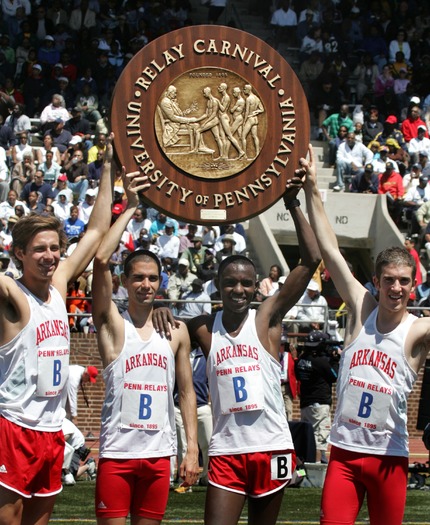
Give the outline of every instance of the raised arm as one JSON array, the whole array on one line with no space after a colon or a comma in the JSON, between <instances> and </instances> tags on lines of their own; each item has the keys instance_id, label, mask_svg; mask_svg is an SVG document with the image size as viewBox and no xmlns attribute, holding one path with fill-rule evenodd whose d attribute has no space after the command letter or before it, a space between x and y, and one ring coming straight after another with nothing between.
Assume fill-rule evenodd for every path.
<instances>
[{"instance_id":1,"label":"raised arm","mask_svg":"<svg viewBox=\"0 0 430 525\"><path fill-rule=\"evenodd\" d=\"M307 207L310 223L315 233L321 251L322 257L338 292L349 308L354 313L362 310L364 298L368 295L366 301L369 312L376 306L376 302L367 291L354 277L340 252L336 236L328 220L317 185L315 164L312 146L310 144L309 149L309 160L301 159L301 165L306 169L306 177L304 185Z\"/></svg>"},{"instance_id":2,"label":"raised arm","mask_svg":"<svg viewBox=\"0 0 430 525\"><path fill-rule=\"evenodd\" d=\"M300 254L300 262L290 273L287 278L279 293L266 300L263 304L264 308L270 307L270 317L276 316L282 319L287 312L294 306L305 290L315 271L321 261L321 254L313 231L300 208L300 203L297 198L297 193L302 186L302 177L304 174L304 169L298 169L294 177L287 182L287 189L284 195L284 202L286 209L290 211L295 227L298 239Z\"/></svg>"},{"instance_id":3,"label":"raised arm","mask_svg":"<svg viewBox=\"0 0 430 525\"><path fill-rule=\"evenodd\" d=\"M97 198L89 220L87 230L85 234L78 244L76 249L69 257L62 261L54 277L54 285L65 295L68 282L77 278L85 269L94 256L102 240L109 229L112 215L111 211L113 188L113 172L112 168L113 145L112 147L113 134L111 134L108 140L105 153L102 173Z\"/></svg>"},{"instance_id":4,"label":"raised arm","mask_svg":"<svg viewBox=\"0 0 430 525\"><path fill-rule=\"evenodd\" d=\"M187 443L187 452L179 468L180 477L184 480L185 484L190 485L195 483L199 474L198 453L197 426L197 412L196 399L190 363L190 356L191 344L187 329L185 324L181 323L179 327L174 333L174 343L177 338L179 342L175 363L176 371L176 377L178 388L180 409L184 425Z\"/></svg>"},{"instance_id":5,"label":"raised arm","mask_svg":"<svg viewBox=\"0 0 430 525\"><path fill-rule=\"evenodd\" d=\"M300 262L289 274L279 293L275 294L264 301L260 306L257 313L256 322L259 337L265 348L277 359L278 351L274 352L270 341L268 329L280 323L285 315L297 302L305 290L321 260L321 256L315 236L309 224L302 213L297 195L302 186L303 168L299 168L296 172L294 177L288 181L284 199L286 209L290 211L297 232L300 254Z\"/></svg>"},{"instance_id":6,"label":"raised arm","mask_svg":"<svg viewBox=\"0 0 430 525\"><path fill-rule=\"evenodd\" d=\"M109 266L110 259L119 244L122 235L133 215L139 202L137 192L148 187L146 176L139 176L139 172L135 172L125 175L125 169L123 168L124 187L127 195L128 204L126 209L114 223L98 248L95 258L93 276L93 319L97 330L100 353L105 366L115 359L122 346L123 335L121 317L116 306L112 300L112 277ZM115 326L115 330L111 329Z\"/></svg>"}]
</instances>

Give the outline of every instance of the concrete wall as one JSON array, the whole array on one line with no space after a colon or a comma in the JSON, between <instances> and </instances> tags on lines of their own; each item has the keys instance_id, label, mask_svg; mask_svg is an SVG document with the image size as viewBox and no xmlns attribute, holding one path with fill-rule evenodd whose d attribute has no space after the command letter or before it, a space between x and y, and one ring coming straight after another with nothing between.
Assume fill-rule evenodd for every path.
<instances>
[{"instance_id":1,"label":"concrete wall","mask_svg":"<svg viewBox=\"0 0 430 525\"><path fill-rule=\"evenodd\" d=\"M388 246L403 244L403 238L388 214L385 196L345 193L335 193L322 190L322 196L328 218L335 232L341 247L346 248L356 248L368 250L373 261L379 251ZM293 223L290 213L285 210L281 200L264 213L263 217L269 226L278 244L297 245L297 240ZM306 205L304 195L300 194L301 207L306 215ZM249 236L253 238L254 231L250 227Z\"/></svg>"},{"instance_id":2,"label":"concrete wall","mask_svg":"<svg viewBox=\"0 0 430 525\"><path fill-rule=\"evenodd\" d=\"M78 412L77 425L86 437L91 432L94 436L99 436L101 408L104 396L104 384L103 379L100 373L95 384L86 385L85 389L89 402L90 407L86 407L81 391L78 395ZM101 361L98 353L96 341L96 336L93 334L84 335L85 334L71 334L71 364L79 364L83 366L92 365L97 367L101 373L102 370ZM409 423L409 432L411 437L421 437L422 432L415 429L418 413L418 406L421 390L423 370L419 374L418 380L413 390L409 399L408 415ZM294 419L299 420L300 416L299 402L297 399L294 403ZM91 439L87 442L91 445ZM97 448L97 444L92 448Z\"/></svg>"}]
</instances>

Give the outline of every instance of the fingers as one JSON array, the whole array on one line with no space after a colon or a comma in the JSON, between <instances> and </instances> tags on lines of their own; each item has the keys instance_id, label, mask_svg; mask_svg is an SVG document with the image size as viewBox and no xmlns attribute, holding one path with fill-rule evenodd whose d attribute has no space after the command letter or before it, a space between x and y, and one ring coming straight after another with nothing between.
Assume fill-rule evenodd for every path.
<instances>
[{"instance_id":1,"label":"fingers","mask_svg":"<svg viewBox=\"0 0 430 525\"><path fill-rule=\"evenodd\" d=\"M125 169L123 166L122 177L125 184L125 188L135 193L146 190L150 187L150 183L147 175L143 175L140 171L131 172L129 173L125 173Z\"/></svg>"},{"instance_id":2,"label":"fingers","mask_svg":"<svg viewBox=\"0 0 430 525\"><path fill-rule=\"evenodd\" d=\"M157 308L153 314L153 322L155 330L163 337L165 337L169 340L171 340L171 329L175 329L180 323L174 319L172 312L166 308Z\"/></svg>"},{"instance_id":3,"label":"fingers","mask_svg":"<svg viewBox=\"0 0 430 525\"><path fill-rule=\"evenodd\" d=\"M186 486L195 484L198 478L199 472L198 464L193 461L190 463L184 459L183 463L180 466L179 475L184 481L183 485Z\"/></svg>"},{"instance_id":4,"label":"fingers","mask_svg":"<svg viewBox=\"0 0 430 525\"><path fill-rule=\"evenodd\" d=\"M309 154L309 162L310 166L314 166L314 152L312 144L309 144L309 150L308 148Z\"/></svg>"}]
</instances>

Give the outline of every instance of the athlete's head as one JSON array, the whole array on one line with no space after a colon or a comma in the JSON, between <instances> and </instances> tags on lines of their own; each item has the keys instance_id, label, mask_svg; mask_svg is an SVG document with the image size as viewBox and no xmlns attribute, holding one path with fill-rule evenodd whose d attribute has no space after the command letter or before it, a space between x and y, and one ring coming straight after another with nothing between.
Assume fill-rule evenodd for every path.
<instances>
[{"instance_id":1,"label":"athlete's head","mask_svg":"<svg viewBox=\"0 0 430 525\"><path fill-rule=\"evenodd\" d=\"M124 262L124 273L126 277L129 277L130 273L132 270L134 264L138 261L142 261L147 262L151 261L156 263L158 270L158 275L162 274L161 273L161 263L158 257L154 253L149 250L144 249L136 250L128 255Z\"/></svg>"},{"instance_id":2,"label":"athlete's head","mask_svg":"<svg viewBox=\"0 0 430 525\"><path fill-rule=\"evenodd\" d=\"M58 234L60 250L61 254L65 251L67 244L67 238L61 222L55 217L48 215L42 215L30 214L30 215L23 217L16 222L12 233L13 243L12 241L11 253L17 268L22 270L22 263L16 256L16 250L20 250L25 254L28 246L32 239L39 233L43 231L53 231Z\"/></svg>"},{"instance_id":3,"label":"athlete's head","mask_svg":"<svg viewBox=\"0 0 430 525\"><path fill-rule=\"evenodd\" d=\"M251 302L254 298L256 289L256 271L254 263L246 257L241 255L233 255L224 259L221 263L218 270L217 284L222 300L224 312L230 312L234 314L238 314L245 313L248 309Z\"/></svg>"},{"instance_id":4,"label":"athlete's head","mask_svg":"<svg viewBox=\"0 0 430 525\"><path fill-rule=\"evenodd\" d=\"M235 254L225 258L221 262L218 269L218 280L220 280L222 275L228 266L232 264L238 265L239 264L247 266L251 266L256 277L256 269L255 265L252 260L245 256L239 254Z\"/></svg>"},{"instance_id":5,"label":"athlete's head","mask_svg":"<svg viewBox=\"0 0 430 525\"><path fill-rule=\"evenodd\" d=\"M412 280L414 280L416 275L416 264L414 259L410 253L406 248L402 247L391 247L385 249L378 254L375 265L375 277L379 280L384 267L389 265L398 266L406 266L411 268L412 272Z\"/></svg>"}]
</instances>

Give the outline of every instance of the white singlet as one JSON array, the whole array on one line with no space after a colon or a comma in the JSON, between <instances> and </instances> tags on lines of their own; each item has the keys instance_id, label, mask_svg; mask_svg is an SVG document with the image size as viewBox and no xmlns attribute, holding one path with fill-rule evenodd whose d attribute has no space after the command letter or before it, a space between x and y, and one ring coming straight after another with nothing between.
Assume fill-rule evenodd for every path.
<instances>
[{"instance_id":1,"label":"white singlet","mask_svg":"<svg viewBox=\"0 0 430 525\"><path fill-rule=\"evenodd\" d=\"M125 334L124 346L119 356L107 366L103 373L106 389L105 399L101 416L100 457L119 459L138 459L172 456L176 454L176 438L173 394L175 379L175 357L168 341L160 337L154 329L148 341L142 340L132 322L128 312L124 312Z\"/></svg>"},{"instance_id":2,"label":"white singlet","mask_svg":"<svg viewBox=\"0 0 430 525\"><path fill-rule=\"evenodd\" d=\"M412 324L418 318L411 314L392 332L385 334L378 332L376 325L378 307L369 315L358 336L342 353L337 386L337 397L338 403L329 440L334 446L351 451L381 455L408 456L407 407L407 400L417 376L408 363L404 353L404 343Z\"/></svg>"},{"instance_id":3,"label":"white singlet","mask_svg":"<svg viewBox=\"0 0 430 525\"><path fill-rule=\"evenodd\" d=\"M294 448L286 416L280 383L281 365L266 350L258 339L255 323L256 310L250 310L247 318L239 334L235 338L228 334L222 324L222 312L216 313L213 329L211 347L207 361L207 372L212 403L214 426L209 452L210 456L284 450L293 450Z\"/></svg>"},{"instance_id":4,"label":"white singlet","mask_svg":"<svg viewBox=\"0 0 430 525\"><path fill-rule=\"evenodd\" d=\"M59 292L51 286L49 302L44 303L18 281L16 281L28 300L30 311L30 318L28 323L14 339L0 348L0 414L12 422L24 427L40 431L55 432L61 430L64 413L61 407L61 396L68 377L69 365L70 339L67 312L64 302Z\"/></svg>"}]
</instances>

